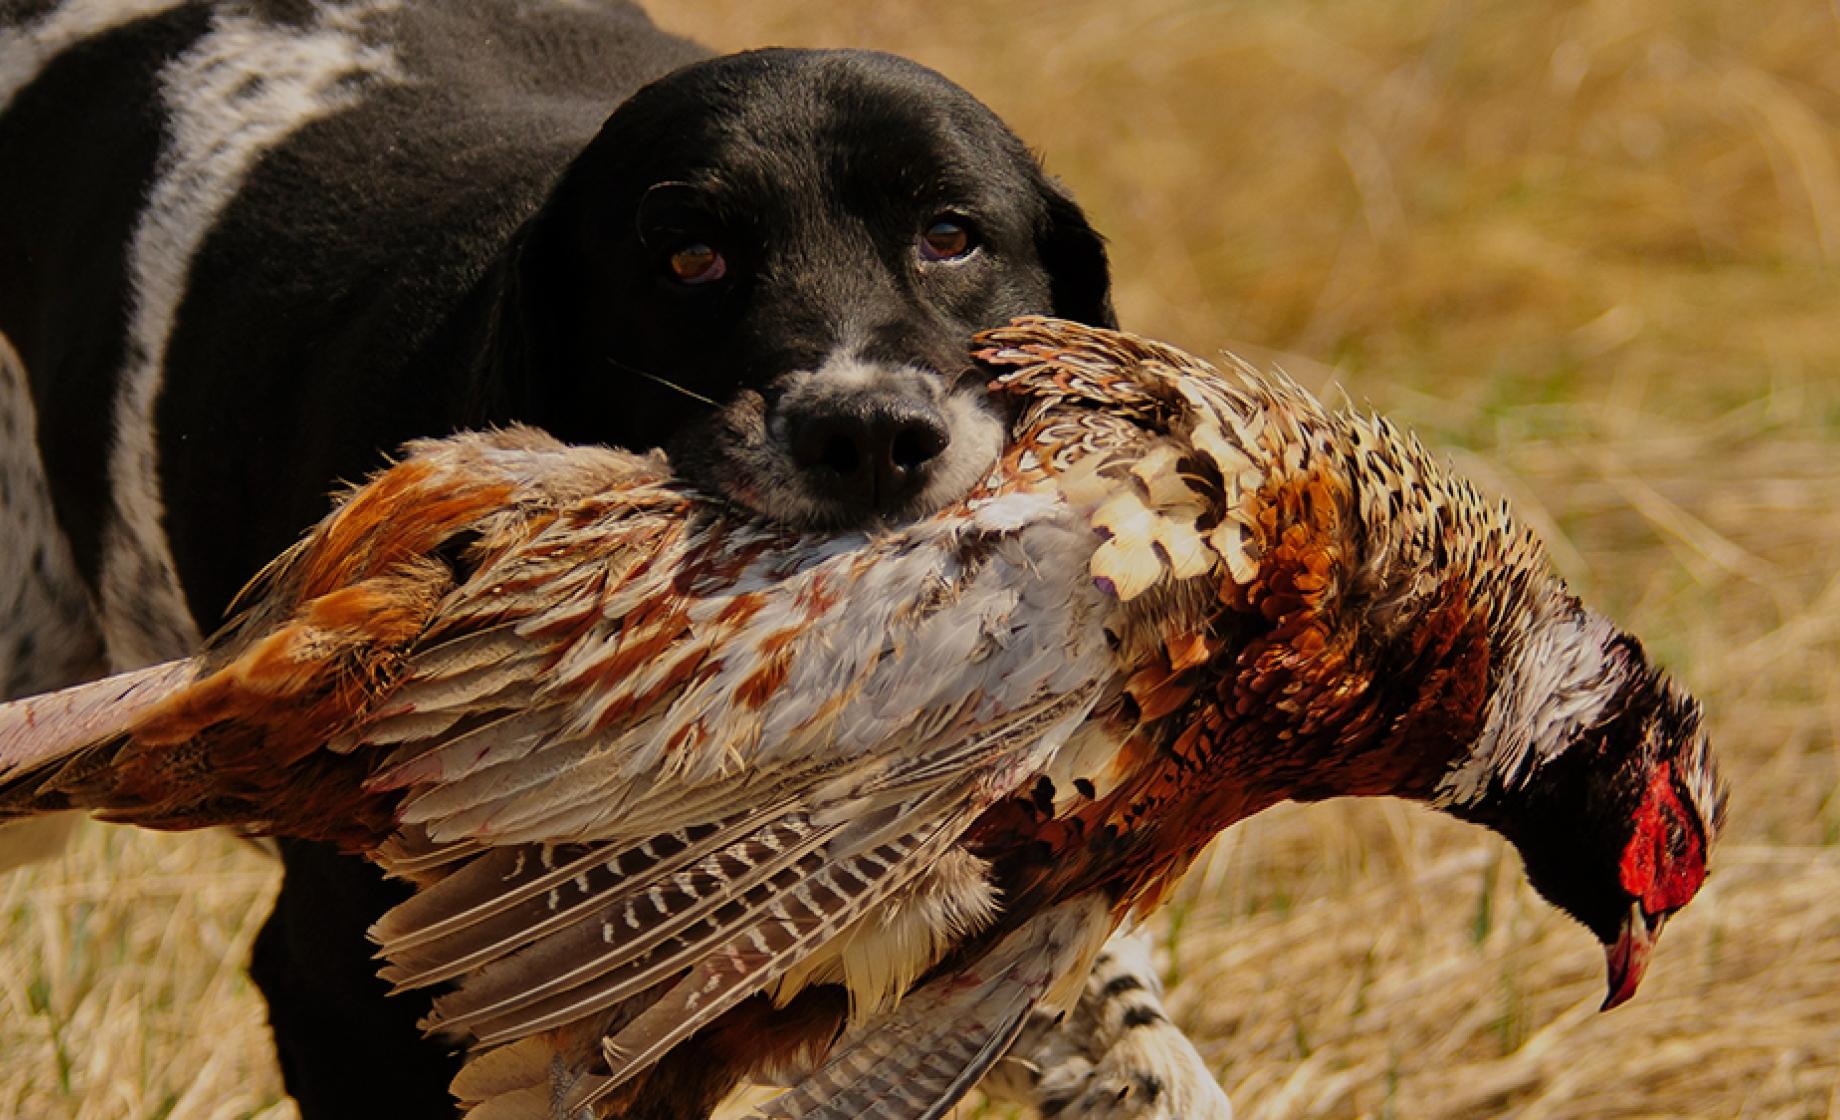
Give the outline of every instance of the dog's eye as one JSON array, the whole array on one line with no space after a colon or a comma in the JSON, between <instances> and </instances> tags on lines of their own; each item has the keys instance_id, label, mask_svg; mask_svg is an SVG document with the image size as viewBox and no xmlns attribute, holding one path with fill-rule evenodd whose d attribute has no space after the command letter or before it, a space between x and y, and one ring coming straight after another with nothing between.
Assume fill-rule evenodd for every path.
<instances>
[{"instance_id":1,"label":"dog's eye","mask_svg":"<svg viewBox=\"0 0 1840 1120\"><path fill-rule=\"evenodd\" d=\"M706 243L694 242L679 247L668 257L667 268L672 278L681 284L692 285L705 284L722 278L727 273L727 261L720 252Z\"/></svg>"},{"instance_id":2,"label":"dog's eye","mask_svg":"<svg viewBox=\"0 0 1840 1120\"><path fill-rule=\"evenodd\" d=\"M919 255L925 260L936 261L954 260L967 256L976 248L976 242L969 225L951 218L938 218L921 233L918 244Z\"/></svg>"}]
</instances>

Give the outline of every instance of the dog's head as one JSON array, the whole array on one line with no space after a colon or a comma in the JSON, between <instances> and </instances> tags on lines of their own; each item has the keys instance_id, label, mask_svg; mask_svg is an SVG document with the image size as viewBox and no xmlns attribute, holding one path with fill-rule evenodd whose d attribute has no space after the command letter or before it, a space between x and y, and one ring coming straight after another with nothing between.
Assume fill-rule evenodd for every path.
<instances>
[{"instance_id":1,"label":"dog's head","mask_svg":"<svg viewBox=\"0 0 1840 1120\"><path fill-rule=\"evenodd\" d=\"M1113 323L1105 248L1078 209L991 111L935 72L891 56L860 52L766 50L700 62L647 86L619 108L566 174L523 239L513 282L532 416L567 438L666 448L691 480L779 520L800 525L869 525L921 515L961 496L995 462L1006 424L966 357L969 335L1025 312L1047 312L1099 325Z\"/></svg>"}]
</instances>

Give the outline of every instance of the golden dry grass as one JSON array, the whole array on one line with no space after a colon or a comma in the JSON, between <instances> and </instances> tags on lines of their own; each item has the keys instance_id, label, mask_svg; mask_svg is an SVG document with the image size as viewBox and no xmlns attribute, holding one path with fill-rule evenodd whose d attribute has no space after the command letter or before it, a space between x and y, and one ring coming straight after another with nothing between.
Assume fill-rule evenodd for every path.
<instances>
[{"instance_id":1,"label":"golden dry grass","mask_svg":"<svg viewBox=\"0 0 1840 1120\"><path fill-rule=\"evenodd\" d=\"M1199 349L1231 345L1378 406L1419 429L1538 524L1579 590L1638 632L1704 699L1735 790L1731 826L1705 896L1670 927L1640 998L1601 1017L1601 956L1591 939L1530 895L1513 855L1489 837L1400 804L1285 807L1230 833L1191 880L1167 920L1174 1005L1248 1118L1731 1117L1791 1120L1840 1114L1840 756L1840 315L1840 26L1832 9L1808 0L1657 0L1539 5L1431 0L909 2L857 7L756 0L675 0L665 21L721 48L776 42L886 47L937 66L985 98L1037 146L1111 237L1126 325ZM91 828L70 861L0 880L0 1118L285 1117L258 1003L238 969L273 884L263 858L230 839L134 836Z\"/></svg>"}]
</instances>

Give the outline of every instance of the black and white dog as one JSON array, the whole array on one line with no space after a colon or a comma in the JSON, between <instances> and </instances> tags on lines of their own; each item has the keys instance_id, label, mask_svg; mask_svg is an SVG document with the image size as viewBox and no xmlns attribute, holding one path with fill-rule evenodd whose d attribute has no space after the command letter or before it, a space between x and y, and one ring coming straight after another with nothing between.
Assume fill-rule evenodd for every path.
<instances>
[{"instance_id":1,"label":"black and white dog","mask_svg":"<svg viewBox=\"0 0 1840 1120\"><path fill-rule=\"evenodd\" d=\"M0 23L0 639L0 679L11 696L190 652L248 576L323 512L338 481L360 479L405 439L517 418L575 440L667 449L690 477L776 519L853 526L915 516L956 498L994 462L1005 427L964 356L970 333L1031 310L1109 325L1109 276L1101 239L992 112L934 72L881 54L771 50L713 59L617 0L220 0L10 0ZM418 1037L414 1001L383 999L363 930L397 895L368 866L310 845L285 845L286 885L257 946L253 972L268 1001L288 1087L308 1117L448 1116L452 1056ZM1114 1094L1196 1075L1193 1051L1177 1035L1166 1050L1080 1075L1058 1100L1094 1088L1115 1115L1209 1115L1177 1091Z\"/></svg>"}]
</instances>

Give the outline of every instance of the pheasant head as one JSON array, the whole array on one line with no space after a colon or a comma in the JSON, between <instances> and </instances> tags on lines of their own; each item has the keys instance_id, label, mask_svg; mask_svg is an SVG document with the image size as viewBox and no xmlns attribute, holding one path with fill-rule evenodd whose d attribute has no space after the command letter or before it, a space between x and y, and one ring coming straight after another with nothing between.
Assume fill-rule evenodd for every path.
<instances>
[{"instance_id":1,"label":"pheasant head","mask_svg":"<svg viewBox=\"0 0 1840 1120\"><path fill-rule=\"evenodd\" d=\"M1706 877L1709 850L1723 820L1725 803L1697 702L1649 664L1638 641L1576 604L1569 604L1509 654L1510 698L1461 765L1447 774L1432 800L1455 816L1487 825L1511 839L1522 855L1531 882L1543 896L1584 924L1606 947L1609 984L1605 1010L1633 996L1665 921L1694 897Z\"/></svg>"}]
</instances>

